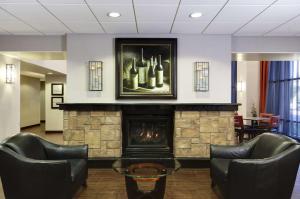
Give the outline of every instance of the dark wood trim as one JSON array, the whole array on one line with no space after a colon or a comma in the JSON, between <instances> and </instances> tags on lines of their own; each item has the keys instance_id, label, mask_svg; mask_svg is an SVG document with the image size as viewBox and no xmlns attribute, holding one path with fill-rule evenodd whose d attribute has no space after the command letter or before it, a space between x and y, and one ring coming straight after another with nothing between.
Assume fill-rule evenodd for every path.
<instances>
[{"instance_id":1,"label":"dark wood trim","mask_svg":"<svg viewBox=\"0 0 300 199\"><path fill-rule=\"evenodd\" d=\"M26 130L26 129L38 126L40 126L40 122L39 124L35 124L23 127L21 127L21 130Z\"/></svg>"},{"instance_id":2,"label":"dark wood trim","mask_svg":"<svg viewBox=\"0 0 300 199\"><path fill-rule=\"evenodd\" d=\"M63 131L45 131L46 134L50 134L61 133L62 135Z\"/></svg>"},{"instance_id":3,"label":"dark wood trim","mask_svg":"<svg viewBox=\"0 0 300 199\"><path fill-rule=\"evenodd\" d=\"M40 120L40 123L45 123L45 120Z\"/></svg>"},{"instance_id":4,"label":"dark wood trim","mask_svg":"<svg viewBox=\"0 0 300 199\"><path fill-rule=\"evenodd\" d=\"M188 158L177 158L177 160L181 163L181 167L184 168L210 168L210 160L207 158L190 158L186 157ZM89 158L88 161L88 167L91 168L112 168L112 165L114 161L118 159L119 158L108 157L106 158Z\"/></svg>"},{"instance_id":5,"label":"dark wood trim","mask_svg":"<svg viewBox=\"0 0 300 199\"><path fill-rule=\"evenodd\" d=\"M138 107L144 106L143 107L144 109L148 109L147 108L151 109L155 108L164 109L172 109L176 111L237 111L240 104L232 103L168 103L140 103L136 104L124 103L63 103L59 104L59 110L74 111L113 111L130 110L134 110Z\"/></svg>"}]
</instances>

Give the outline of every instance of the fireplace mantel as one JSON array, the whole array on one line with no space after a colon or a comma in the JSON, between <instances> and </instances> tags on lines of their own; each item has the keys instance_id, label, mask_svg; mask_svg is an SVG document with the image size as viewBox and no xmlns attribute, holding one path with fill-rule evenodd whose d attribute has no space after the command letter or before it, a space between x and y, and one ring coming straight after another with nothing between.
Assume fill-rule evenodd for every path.
<instances>
[{"instance_id":1,"label":"fireplace mantel","mask_svg":"<svg viewBox=\"0 0 300 199\"><path fill-rule=\"evenodd\" d=\"M130 109L134 110L137 107L141 108L140 107L142 106L147 109L152 107L164 109L166 108L168 109L172 109L175 111L237 111L238 109L239 104L231 103L63 103L59 104L59 110L72 111L120 111L126 109L126 110Z\"/></svg>"}]
</instances>

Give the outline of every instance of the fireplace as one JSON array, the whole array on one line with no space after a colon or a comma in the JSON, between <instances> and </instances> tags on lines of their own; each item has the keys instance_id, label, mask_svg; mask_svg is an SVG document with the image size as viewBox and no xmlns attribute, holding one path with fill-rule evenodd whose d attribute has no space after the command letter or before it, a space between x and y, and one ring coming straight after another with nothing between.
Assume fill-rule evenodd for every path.
<instances>
[{"instance_id":1,"label":"fireplace","mask_svg":"<svg viewBox=\"0 0 300 199\"><path fill-rule=\"evenodd\" d=\"M123 110L122 115L122 132L123 146L122 157L173 157L173 126L174 110L165 107L155 106L150 106L146 111L144 106L140 108L136 107L132 109Z\"/></svg>"}]
</instances>

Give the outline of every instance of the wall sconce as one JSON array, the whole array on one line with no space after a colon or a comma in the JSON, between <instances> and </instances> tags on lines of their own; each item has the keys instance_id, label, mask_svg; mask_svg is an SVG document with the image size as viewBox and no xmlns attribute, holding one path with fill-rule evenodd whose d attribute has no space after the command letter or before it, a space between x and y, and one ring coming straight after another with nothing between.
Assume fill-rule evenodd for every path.
<instances>
[{"instance_id":1,"label":"wall sconce","mask_svg":"<svg viewBox=\"0 0 300 199\"><path fill-rule=\"evenodd\" d=\"M15 65L13 64L6 64L6 82L7 84L11 84L15 82Z\"/></svg>"},{"instance_id":2,"label":"wall sconce","mask_svg":"<svg viewBox=\"0 0 300 199\"><path fill-rule=\"evenodd\" d=\"M101 61L89 61L89 90L92 91L102 91L103 87L103 62Z\"/></svg>"},{"instance_id":3,"label":"wall sconce","mask_svg":"<svg viewBox=\"0 0 300 199\"><path fill-rule=\"evenodd\" d=\"M209 89L209 62L195 62L194 80L194 88L196 92L207 92Z\"/></svg>"},{"instance_id":4,"label":"wall sconce","mask_svg":"<svg viewBox=\"0 0 300 199\"><path fill-rule=\"evenodd\" d=\"M237 84L237 91L240 92L244 92L246 89L246 83L243 81L238 81Z\"/></svg>"}]
</instances>

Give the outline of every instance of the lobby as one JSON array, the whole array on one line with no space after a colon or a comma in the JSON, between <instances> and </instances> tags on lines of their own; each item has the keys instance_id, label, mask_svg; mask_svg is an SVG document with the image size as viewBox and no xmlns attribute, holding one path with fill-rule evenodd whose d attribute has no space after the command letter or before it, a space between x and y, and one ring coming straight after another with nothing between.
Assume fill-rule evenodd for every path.
<instances>
[{"instance_id":1,"label":"lobby","mask_svg":"<svg viewBox=\"0 0 300 199\"><path fill-rule=\"evenodd\" d=\"M297 175L300 158L300 144L298 96L300 72L300 2L293 0L88 0L0 0L0 171L2 186L0 198L38 198L115 199L156 198L177 199L258 198L293 199L300 198L300 174ZM65 167L59 173L53 165L56 160Z\"/></svg>"}]
</instances>

